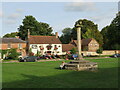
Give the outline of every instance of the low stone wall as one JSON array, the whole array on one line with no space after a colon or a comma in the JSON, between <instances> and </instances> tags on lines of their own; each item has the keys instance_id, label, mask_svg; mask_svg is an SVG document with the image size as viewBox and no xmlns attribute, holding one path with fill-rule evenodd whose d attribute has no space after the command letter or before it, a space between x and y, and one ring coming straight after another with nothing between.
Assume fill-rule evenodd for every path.
<instances>
[{"instance_id":1,"label":"low stone wall","mask_svg":"<svg viewBox=\"0 0 120 90\"><path fill-rule=\"evenodd\" d=\"M101 55L112 55L117 53L120 54L120 50L104 50ZM91 55L100 55L98 54L94 51L82 51L82 52L84 56Z\"/></svg>"}]
</instances>

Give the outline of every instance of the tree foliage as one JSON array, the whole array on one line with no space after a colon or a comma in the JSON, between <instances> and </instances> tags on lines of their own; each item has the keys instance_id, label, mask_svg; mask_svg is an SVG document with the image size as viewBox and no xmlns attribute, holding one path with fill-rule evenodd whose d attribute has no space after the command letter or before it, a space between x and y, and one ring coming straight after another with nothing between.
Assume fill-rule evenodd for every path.
<instances>
[{"instance_id":1,"label":"tree foliage","mask_svg":"<svg viewBox=\"0 0 120 90\"><path fill-rule=\"evenodd\" d=\"M105 49L119 49L120 51L120 11L113 20L110 25L105 27L101 30L101 34L103 35L104 46L102 47Z\"/></svg>"},{"instance_id":2,"label":"tree foliage","mask_svg":"<svg viewBox=\"0 0 120 90\"><path fill-rule=\"evenodd\" d=\"M20 25L18 29L19 33L17 34L19 35L21 39L25 40L27 36L28 28L30 30L30 34L33 35L51 35L52 30L53 32L52 27L49 26L49 24L41 22L39 22L34 18L36 17L30 16L25 16L25 19L24 17L22 24L24 25Z\"/></svg>"},{"instance_id":3,"label":"tree foliage","mask_svg":"<svg viewBox=\"0 0 120 90\"><path fill-rule=\"evenodd\" d=\"M71 54L76 54L77 50L76 48L73 48L70 50Z\"/></svg>"},{"instance_id":4,"label":"tree foliage","mask_svg":"<svg viewBox=\"0 0 120 90\"><path fill-rule=\"evenodd\" d=\"M5 38L14 37L18 35L18 32L14 32L6 34L2 37L4 38L7 37Z\"/></svg>"},{"instance_id":5,"label":"tree foliage","mask_svg":"<svg viewBox=\"0 0 120 90\"><path fill-rule=\"evenodd\" d=\"M63 33L60 38L61 42L65 44L69 43L71 40L71 36L72 28L68 28L70 27L63 29L62 32Z\"/></svg>"},{"instance_id":6,"label":"tree foliage","mask_svg":"<svg viewBox=\"0 0 120 90\"><path fill-rule=\"evenodd\" d=\"M95 23L89 20L85 19L82 20L82 19L79 20L75 22L77 23L82 22L81 33L81 37L82 39L89 38L93 38L97 40L100 45L101 47L103 43L103 38L100 32L99 32L97 24L93 24ZM76 27L74 27L72 33L73 38L76 39L77 39L77 32Z\"/></svg>"},{"instance_id":7,"label":"tree foliage","mask_svg":"<svg viewBox=\"0 0 120 90\"><path fill-rule=\"evenodd\" d=\"M103 38L101 33L99 32L98 27L98 26L91 21L86 19L80 20L82 19L79 20L75 23L80 23L78 22L82 21L81 34L81 38L83 39L88 38L92 38L96 39L101 46L102 46L103 42ZM61 39L62 43L69 43L71 39L71 38L76 40L77 38L77 31L76 27L71 28L73 29L69 28L65 28L63 31L63 33L60 39Z\"/></svg>"},{"instance_id":8,"label":"tree foliage","mask_svg":"<svg viewBox=\"0 0 120 90\"><path fill-rule=\"evenodd\" d=\"M8 54L7 58L10 59L15 59L13 60L18 59L18 57L20 54L15 50L17 49L10 49L9 51L8 49Z\"/></svg>"}]
</instances>

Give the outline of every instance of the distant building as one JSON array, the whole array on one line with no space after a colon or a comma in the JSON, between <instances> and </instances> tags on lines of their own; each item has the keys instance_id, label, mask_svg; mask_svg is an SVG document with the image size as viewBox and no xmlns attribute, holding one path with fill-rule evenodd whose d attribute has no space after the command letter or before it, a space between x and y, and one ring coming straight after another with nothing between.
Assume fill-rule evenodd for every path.
<instances>
[{"instance_id":1,"label":"distant building","mask_svg":"<svg viewBox=\"0 0 120 90\"><path fill-rule=\"evenodd\" d=\"M58 34L56 31L56 36L35 36L37 35L33 36L35 35L30 35L30 33L28 33L28 44L29 52L31 48L31 51L35 54L37 54L37 52L40 52L42 56L43 55L47 55L45 54L49 55L53 55L51 54L57 55L55 54L60 55L62 55L62 44L60 40L59 39Z\"/></svg>"},{"instance_id":2,"label":"distant building","mask_svg":"<svg viewBox=\"0 0 120 90\"><path fill-rule=\"evenodd\" d=\"M89 39L82 39L81 44L82 51L97 51L95 50L99 49L99 44L96 40L92 38L87 38ZM77 40L73 40L68 44L71 44L75 46L76 48L77 46Z\"/></svg>"},{"instance_id":3,"label":"distant building","mask_svg":"<svg viewBox=\"0 0 120 90\"><path fill-rule=\"evenodd\" d=\"M2 50L13 49L11 48L17 49L17 53L18 51L21 55L22 56L26 56L26 42L22 40L17 37L15 38L0 38L1 43L0 44L1 48L0 49Z\"/></svg>"},{"instance_id":4,"label":"distant building","mask_svg":"<svg viewBox=\"0 0 120 90\"><path fill-rule=\"evenodd\" d=\"M62 44L62 51L64 56L65 54L70 52L71 48L72 49L77 47L71 44Z\"/></svg>"}]
</instances>

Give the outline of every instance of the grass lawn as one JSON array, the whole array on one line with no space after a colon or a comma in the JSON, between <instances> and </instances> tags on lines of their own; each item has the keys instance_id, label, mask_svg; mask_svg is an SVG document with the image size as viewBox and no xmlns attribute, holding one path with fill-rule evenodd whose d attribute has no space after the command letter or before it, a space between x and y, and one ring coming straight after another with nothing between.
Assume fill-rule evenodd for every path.
<instances>
[{"instance_id":1,"label":"grass lawn","mask_svg":"<svg viewBox=\"0 0 120 90\"><path fill-rule=\"evenodd\" d=\"M97 72L83 71L62 70L60 70L58 68L62 61L55 61L37 62L29 62L11 63L3 63L2 65L3 73L2 71L3 79L3 88L117 88L118 86L118 59L114 58L107 58L105 59L95 59L93 60L89 59L85 59L95 62L97 62L99 66L99 68ZM67 62L69 62L68 60Z\"/></svg>"}]
</instances>

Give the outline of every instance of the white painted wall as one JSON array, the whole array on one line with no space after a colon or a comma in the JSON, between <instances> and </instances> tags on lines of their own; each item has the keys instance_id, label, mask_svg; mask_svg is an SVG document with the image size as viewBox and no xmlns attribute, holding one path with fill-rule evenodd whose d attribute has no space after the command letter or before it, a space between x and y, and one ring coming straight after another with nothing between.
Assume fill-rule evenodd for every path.
<instances>
[{"instance_id":1,"label":"white painted wall","mask_svg":"<svg viewBox=\"0 0 120 90\"><path fill-rule=\"evenodd\" d=\"M50 45L48 44L30 44L30 48L31 48L33 53L36 54L37 52L37 50L42 52L43 56L44 55L46 54L43 52L48 51L54 52L54 55L58 54L56 55L62 55L62 44L51 44L52 47L51 50L47 50L46 46ZM37 45L37 48L35 49L32 48L32 45ZM39 46L43 46L44 48L44 50L40 50ZM54 50L55 45L59 48L57 50ZM60 51L59 52L59 53L56 52ZM51 54L53 54L52 52ZM59 47L59 46L60 46L61 47Z\"/></svg>"}]
</instances>

